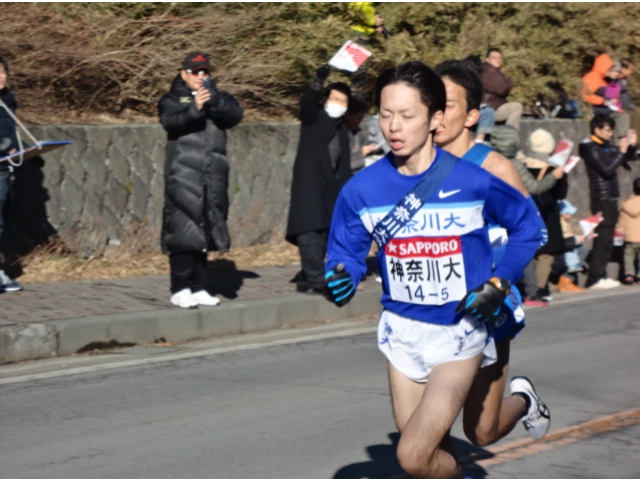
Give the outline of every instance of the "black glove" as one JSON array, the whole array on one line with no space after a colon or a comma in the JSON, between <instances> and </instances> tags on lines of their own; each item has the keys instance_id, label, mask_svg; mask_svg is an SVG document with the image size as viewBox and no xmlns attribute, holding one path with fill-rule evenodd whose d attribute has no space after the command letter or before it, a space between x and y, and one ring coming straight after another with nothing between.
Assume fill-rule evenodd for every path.
<instances>
[{"instance_id":1,"label":"black glove","mask_svg":"<svg viewBox=\"0 0 640 480\"><path fill-rule=\"evenodd\" d=\"M339 307L341 307L347 304L355 294L356 289L349 273L345 269L343 264L338 264L336 268L326 273L325 280L330 299Z\"/></svg>"},{"instance_id":2,"label":"black glove","mask_svg":"<svg viewBox=\"0 0 640 480\"><path fill-rule=\"evenodd\" d=\"M324 82L328 77L330 72L330 66L327 64L323 65L323 66L316 70L316 74L317 78Z\"/></svg>"},{"instance_id":3,"label":"black glove","mask_svg":"<svg viewBox=\"0 0 640 480\"><path fill-rule=\"evenodd\" d=\"M500 291L492 282L487 281L475 289L468 292L458 305L454 313L458 313L464 310L478 321L492 323L498 320L506 297L506 292Z\"/></svg>"}]
</instances>

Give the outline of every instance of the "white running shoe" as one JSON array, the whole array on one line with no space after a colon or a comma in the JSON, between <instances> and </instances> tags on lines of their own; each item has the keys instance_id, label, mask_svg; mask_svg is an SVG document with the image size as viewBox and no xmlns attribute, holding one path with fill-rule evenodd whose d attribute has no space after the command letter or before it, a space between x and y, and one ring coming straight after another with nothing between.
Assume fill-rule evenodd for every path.
<instances>
[{"instance_id":1,"label":"white running shoe","mask_svg":"<svg viewBox=\"0 0 640 480\"><path fill-rule=\"evenodd\" d=\"M186 288L174 294L170 297L170 301L172 304L181 308L193 309L198 307L198 303L192 298L192 294L190 288Z\"/></svg>"},{"instance_id":2,"label":"white running shoe","mask_svg":"<svg viewBox=\"0 0 640 480\"><path fill-rule=\"evenodd\" d=\"M0 269L0 293L5 292L12 292L19 291L23 289L22 285L18 282L10 278L4 271L5 270Z\"/></svg>"},{"instance_id":3,"label":"white running shoe","mask_svg":"<svg viewBox=\"0 0 640 480\"><path fill-rule=\"evenodd\" d=\"M617 287L621 285L621 283L620 281L609 278L606 278L604 279L607 284L612 286L611 288Z\"/></svg>"},{"instance_id":4,"label":"white running shoe","mask_svg":"<svg viewBox=\"0 0 640 480\"><path fill-rule=\"evenodd\" d=\"M609 278L602 278L588 288L593 289L607 289L614 288L620 286L620 282Z\"/></svg>"},{"instance_id":5,"label":"white running shoe","mask_svg":"<svg viewBox=\"0 0 640 480\"><path fill-rule=\"evenodd\" d=\"M220 303L220 299L216 297L211 295L205 290L201 290L191 295L192 300L196 302L198 305L211 306L216 306Z\"/></svg>"},{"instance_id":6,"label":"white running shoe","mask_svg":"<svg viewBox=\"0 0 640 480\"><path fill-rule=\"evenodd\" d=\"M550 413L545 403L538 397L530 380L524 376L516 376L511 379L510 386L510 394L519 393L526 395L530 400L528 409L521 419L528 433L533 439L538 440L542 439L550 428Z\"/></svg>"}]
</instances>

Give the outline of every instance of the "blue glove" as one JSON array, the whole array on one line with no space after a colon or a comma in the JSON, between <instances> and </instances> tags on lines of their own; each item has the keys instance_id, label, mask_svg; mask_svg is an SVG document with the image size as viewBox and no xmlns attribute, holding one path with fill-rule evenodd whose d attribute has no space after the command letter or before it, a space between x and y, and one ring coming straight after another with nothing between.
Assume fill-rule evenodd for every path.
<instances>
[{"instance_id":1,"label":"blue glove","mask_svg":"<svg viewBox=\"0 0 640 480\"><path fill-rule=\"evenodd\" d=\"M493 323L498 320L503 307L503 303L506 297L506 293L500 290L491 282L487 281L475 289L468 292L458 305L454 313L459 313L465 311L477 320L481 322Z\"/></svg>"},{"instance_id":2,"label":"blue glove","mask_svg":"<svg viewBox=\"0 0 640 480\"><path fill-rule=\"evenodd\" d=\"M326 273L325 280L330 299L339 307L341 307L347 304L355 294L356 289L349 273L345 269L343 264L338 264L335 268Z\"/></svg>"}]
</instances>

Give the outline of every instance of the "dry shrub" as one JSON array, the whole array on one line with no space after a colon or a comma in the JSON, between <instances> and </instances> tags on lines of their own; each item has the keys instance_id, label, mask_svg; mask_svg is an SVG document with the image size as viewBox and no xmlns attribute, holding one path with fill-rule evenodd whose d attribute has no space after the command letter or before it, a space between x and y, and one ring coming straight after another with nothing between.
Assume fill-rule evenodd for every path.
<instances>
[{"instance_id":1,"label":"dry shrub","mask_svg":"<svg viewBox=\"0 0 640 480\"><path fill-rule=\"evenodd\" d=\"M349 29L353 16L346 3L319 2L309 3L181 3L79 3L4 3L0 20L1 54L9 60L24 119L35 123L157 121L156 102L168 89L186 52L203 49L213 55L214 75L221 88L235 95L246 110L246 120L271 120L294 119L299 95L315 69L327 61L345 40L354 37ZM408 60L422 60L432 65L444 60L484 53L489 45L503 48L506 58L505 73L514 80L513 100L530 101L545 90L549 81L559 81L573 97L578 95L583 65L603 50L617 57L638 55L640 4L615 2L598 5L596 21L590 4L573 3L383 2L377 6L393 36L386 40L376 37L368 47L375 54L367 63L371 76L368 87L383 68ZM346 80L346 74L332 70L331 80ZM640 82L629 82L633 93L640 96Z\"/></svg>"},{"instance_id":2,"label":"dry shrub","mask_svg":"<svg viewBox=\"0 0 640 480\"><path fill-rule=\"evenodd\" d=\"M317 60L319 52L326 60L340 45L348 29L347 17L340 20L334 14L346 11L346 5L338 4L186 3L149 3L139 4L107 3L51 3L17 4L5 4L0 22L0 34L3 38L3 53L10 62L13 80L25 117L34 122L47 123L46 111L63 121L79 121L100 114L127 119L155 118L157 101L167 91L186 53L196 50L208 51L213 57L214 74L220 88L232 93L248 111L248 119L263 119L295 115L297 96L313 71L322 64Z\"/></svg>"}]
</instances>

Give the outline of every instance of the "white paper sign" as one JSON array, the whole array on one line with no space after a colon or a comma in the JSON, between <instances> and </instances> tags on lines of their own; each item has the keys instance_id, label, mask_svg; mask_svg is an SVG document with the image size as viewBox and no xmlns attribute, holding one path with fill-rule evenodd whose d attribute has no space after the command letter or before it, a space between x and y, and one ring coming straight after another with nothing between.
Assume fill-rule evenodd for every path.
<instances>
[{"instance_id":1,"label":"white paper sign","mask_svg":"<svg viewBox=\"0 0 640 480\"><path fill-rule=\"evenodd\" d=\"M570 156L564 166L564 171L565 173L569 173L575 166L580 160L580 156Z\"/></svg>"},{"instance_id":2,"label":"white paper sign","mask_svg":"<svg viewBox=\"0 0 640 480\"><path fill-rule=\"evenodd\" d=\"M348 40L329 61L330 66L353 73L372 55L372 53L359 45L349 40Z\"/></svg>"},{"instance_id":3,"label":"white paper sign","mask_svg":"<svg viewBox=\"0 0 640 480\"><path fill-rule=\"evenodd\" d=\"M589 237L595 229L604 219L602 212L598 212L590 217L585 218L579 222L585 236L585 237Z\"/></svg>"},{"instance_id":4,"label":"white paper sign","mask_svg":"<svg viewBox=\"0 0 640 480\"><path fill-rule=\"evenodd\" d=\"M567 139L561 139L557 144L556 148L553 153L549 158L549 162L550 162L558 166L564 166L567 161L568 160L574 145L574 143Z\"/></svg>"}]
</instances>

